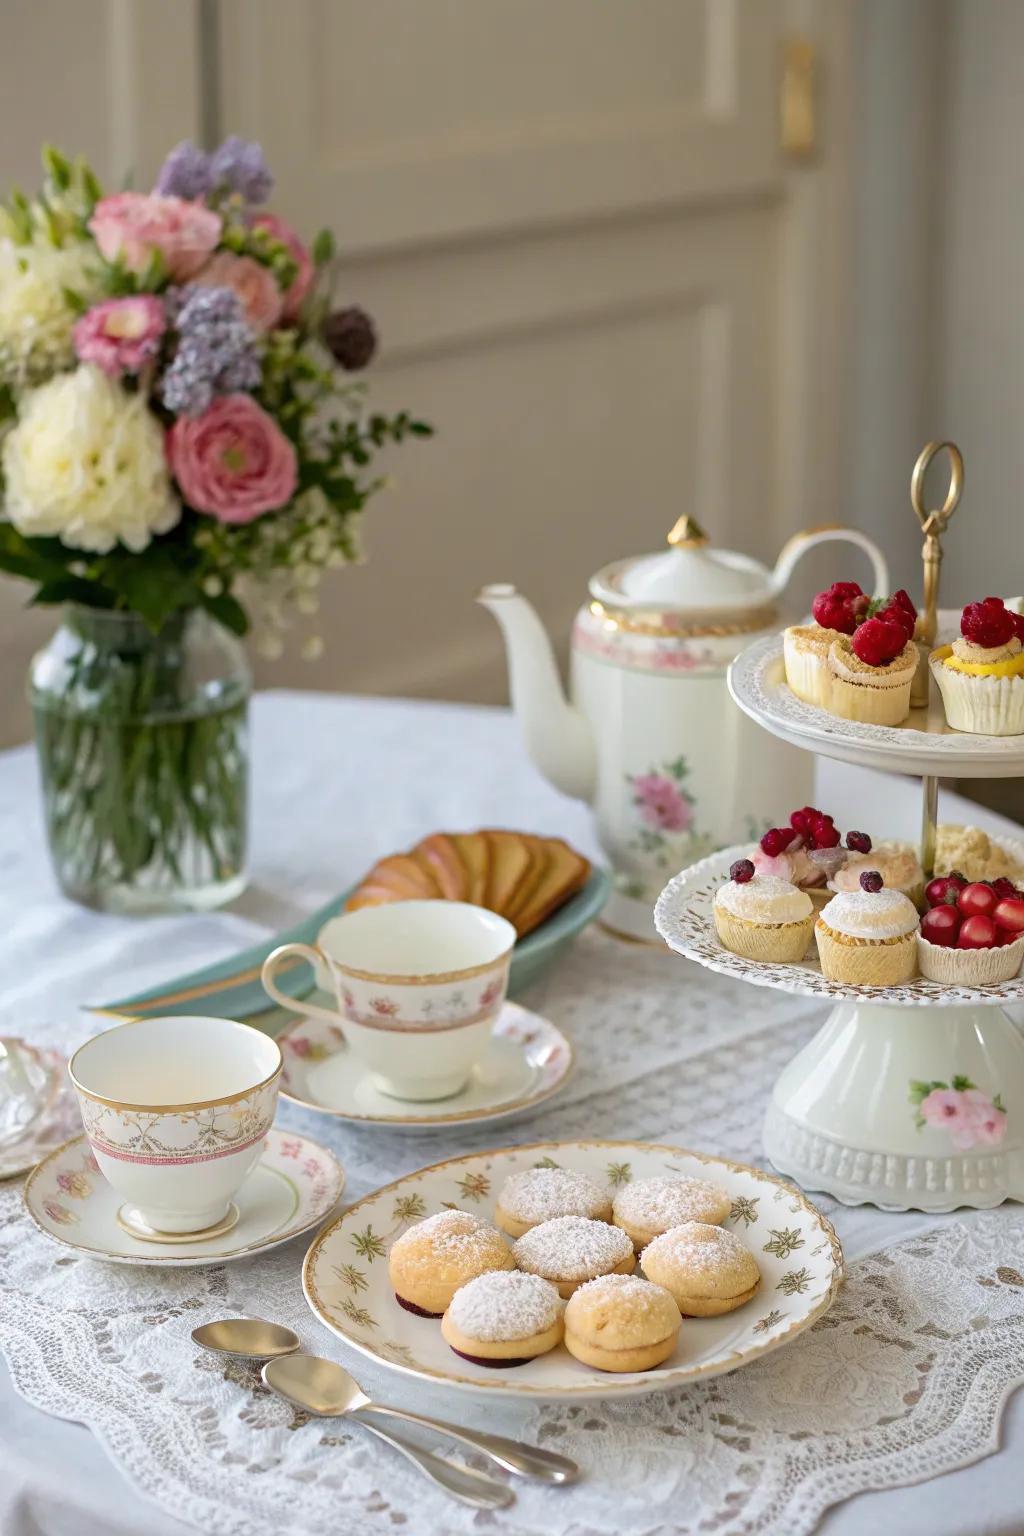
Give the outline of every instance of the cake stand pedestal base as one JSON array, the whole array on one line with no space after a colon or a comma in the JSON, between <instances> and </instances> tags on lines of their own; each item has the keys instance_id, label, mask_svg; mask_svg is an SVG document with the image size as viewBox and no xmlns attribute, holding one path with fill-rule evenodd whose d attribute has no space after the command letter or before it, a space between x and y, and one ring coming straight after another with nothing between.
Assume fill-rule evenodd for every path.
<instances>
[{"instance_id":1,"label":"cake stand pedestal base","mask_svg":"<svg viewBox=\"0 0 1024 1536\"><path fill-rule=\"evenodd\" d=\"M1024 1199L1024 1038L1002 1007L989 1005L904 1007L845 1000L837 1005L818 1033L782 1072L774 1087L764 1126L764 1150L772 1165L807 1189L824 1191L847 1204L870 1203L887 1210L949 1211L961 1206L992 1207L1009 1198Z\"/></svg>"}]
</instances>

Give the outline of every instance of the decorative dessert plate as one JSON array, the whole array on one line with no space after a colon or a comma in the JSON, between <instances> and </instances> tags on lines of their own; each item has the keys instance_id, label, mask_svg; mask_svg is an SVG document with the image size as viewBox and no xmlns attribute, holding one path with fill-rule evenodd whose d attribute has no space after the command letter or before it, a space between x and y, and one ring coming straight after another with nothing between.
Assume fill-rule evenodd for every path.
<instances>
[{"instance_id":1,"label":"decorative dessert plate","mask_svg":"<svg viewBox=\"0 0 1024 1536\"><path fill-rule=\"evenodd\" d=\"M313 1313L348 1345L400 1374L437 1381L461 1390L554 1401L640 1395L735 1369L791 1341L829 1308L843 1276L842 1250L829 1223L796 1188L758 1169L670 1146L612 1141L538 1143L445 1161L396 1181L353 1205L316 1236L303 1265L303 1289ZM676 1352L662 1365L643 1373L609 1374L581 1364L562 1347L518 1367L477 1367L454 1354L442 1338L438 1320L416 1317L399 1306L389 1283L387 1256L391 1243L415 1221L451 1206L491 1219L505 1177L534 1166L558 1166L582 1172L611 1192L633 1179L657 1176L692 1176L724 1185L733 1202L726 1223L752 1251L763 1275L759 1291L748 1304L721 1318L684 1318Z\"/></svg>"},{"instance_id":2,"label":"decorative dessert plate","mask_svg":"<svg viewBox=\"0 0 1024 1536\"><path fill-rule=\"evenodd\" d=\"M1024 736L994 737L957 732L947 725L940 697L933 686L928 709L912 710L905 725L890 727L848 721L796 698L785 681L782 632L751 644L732 662L728 674L728 687L739 708L768 731L795 746L858 765L885 771L937 776L1008 777L1024 773ZM939 644L959 633L959 610L941 610L939 616Z\"/></svg>"},{"instance_id":3,"label":"decorative dessert plate","mask_svg":"<svg viewBox=\"0 0 1024 1536\"><path fill-rule=\"evenodd\" d=\"M240 1218L219 1236L163 1243L132 1236L117 1220L122 1200L102 1176L84 1134L70 1140L38 1164L25 1183L24 1200L29 1214L46 1236L93 1258L120 1264L189 1267L224 1263L270 1249L316 1226L334 1209L344 1186L344 1171L332 1153L312 1139L274 1128L268 1134L261 1161L233 1198Z\"/></svg>"},{"instance_id":4,"label":"decorative dessert plate","mask_svg":"<svg viewBox=\"0 0 1024 1536\"><path fill-rule=\"evenodd\" d=\"M569 1039L546 1018L507 1001L496 1023L491 1044L462 1093L428 1105L405 1102L386 1095L374 1086L369 1072L346 1047L341 1028L316 1019L296 1019L277 1036L284 1060L280 1094L314 1112L397 1129L424 1129L456 1123L495 1120L524 1113L554 1094L564 1082L572 1066L573 1052Z\"/></svg>"},{"instance_id":5,"label":"decorative dessert plate","mask_svg":"<svg viewBox=\"0 0 1024 1536\"><path fill-rule=\"evenodd\" d=\"M67 1075L67 1061L61 1051L30 1046L23 1042L17 1042L37 1069L32 1075L38 1096L35 1113L19 1133L4 1139L0 1145L0 1180L11 1178L28 1171L43 1157L61 1145L81 1124L77 1102Z\"/></svg>"},{"instance_id":6,"label":"decorative dessert plate","mask_svg":"<svg viewBox=\"0 0 1024 1536\"><path fill-rule=\"evenodd\" d=\"M717 935L712 910L714 892L728 879L731 863L750 854L749 844L722 850L679 873L663 890L655 907L655 926L670 948L713 971L761 986L837 1001L847 999L881 1004L960 1007L970 1004L1001 1004L1024 1000L1024 976L1019 975L1010 981L982 987L953 986L920 978L895 986L857 986L827 980L822 974L813 947L799 964L764 962L747 959L723 947ZM1024 864L1024 843L994 835L991 840Z\"/></svg>"}]
</instances>

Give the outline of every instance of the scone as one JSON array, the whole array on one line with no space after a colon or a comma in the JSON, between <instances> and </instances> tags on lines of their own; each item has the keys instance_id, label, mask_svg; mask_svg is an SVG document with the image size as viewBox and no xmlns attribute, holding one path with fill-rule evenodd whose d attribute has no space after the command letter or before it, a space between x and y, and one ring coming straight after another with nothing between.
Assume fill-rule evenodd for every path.
<instances>
[{"instance_id":1,"label":"scone","mask_svg":"<svg viewBox=\"0 0 1024 1536\"><path fill-rule=\"evenodd\" d=\"M496 1228L470 1213L458 1210L444 1210L415 1224L398 1237L392 1246L388 1257L389 1275L398 1302L407 1311L424 1317L440 1317L447 1309L456 1291L469 1281L489 1271L513 1270L515 1265L510 1249Z\"/></svg>"},{"instance_id":2,"label":"scone","mask_svg":"<svg viewBox=\"0 0 1024 1536\"><path fill-rule=\"evenodd\" d=\"M515 1239L542 1222L565 1216L579 1216L603 1222L611 1221L611 1203L608 1196L586 1176L573 1170L557 1168L532 1168L509 1176L501 1187L494 1216L495 1224Z\"/></svg>"},{"instance_id":3,"label":"scone","mask_svg":"<svg viewBox=\"0 0 1024 1536\"><path fill-rule=\"evenodd\" d=\"M640 1259L641 1269L648 1279L668 1290L683 1316L709 1317L727 1313L745 1304L754 1296L760 1284L760 1271L752 1254L731 1231L710 1224L689 1222L672 1229L655 1239L643 1252Z\"/></svg>"},{"instance_id":4,"label":"scone","mask_svg":"<svg viewBox=\"0 0 1024 1536\"><path fill-rule=\"evenodd\" d=\"M697 1179L656 1177L631 1182L620 1189L614 1198L612 1219L630 1238L638 1251L664 1232L687 1221L695 1221L716 1225L725 1220L731 1208L731 1197L720 1186Z\"/></svg>"},{"instance_id":5,"label":"scone","mask_svg":"<svg viewBox=\"0 0 1024 1536\"><path fill-rule=\"evenodd\" d=\"M619 1228L602 1222L579 1217L562 1217L542 1223L532 1228L514 1243L513 1252L516 1265L523 1271L540 1276L555 1285L561 1297L568 1298L584 1282L609 1273L629 1274L636 1264L632 1242Z\"/></svg>"},{"instance_id":6,"label":"scone","mask_svg":"<svg viewBox=\"0 0 1024 1536\"><path fill-rule=\"evenodd\" d=\"M474 1278L456 1292L441 1322L441 1333L454 1352L474 1364L492 1368L520 1366L556 1347L563 1337L563 1314L565 1305L554 1286L536 1275L514 1271L493 1271Z\"/></svg>"},{"instance_id":7,"label":"scone","mask_svg":"<svg viewBox=\"0 0 1024 1536\"><path fill-rule=\"evenodd\" d=\"M679 1308L667 1290L637 1276L609 1274L583 1284L569 1300L565 1314L565 1344L570 1353L584 1364L609 1372L636 1372L648 1370L664 1362L674 1352L681 1324Z\"/></svg>"},{"instance_id":8,"label":"scone","mask_svg":"<svg viewBox=\"0 0 1024 1536\"><path fill-rule=\"evenodd\" d=\"M753 876L751 860L744 860L733 866L734 877L715 892L713 911L716 930L721 943L732 952L753 960L794 963L803 958L811 941L814 924L814 911L810 896L786 881L773 876ZM750 875L737 866L746 864L751 869Z\"/></svg>"},{"instance_id":9,"label":"scone","mask_svg":"<svg viewBox=\"0 0 1024 1536\"><path fill-rule=\"evenodd\" d=\"M815 932L822 972L828 980L849 984L881 986L896 985L909 980L917 974L917 947L918 913L912 902L900 892L886 889L877 875L877 888L872 888L872 871L861 875L862 888L854 892L838 893L825 907L816 921Z\"/></svg>"},{"instance_id":10,"label":"scone","mask_svg":"<svg viewBox=\"0 0 1024 1536\"><path fill-rule=\"evenodd\" d=\"M1024 619L996 596L965 606L961 616L961 635L951 644L932 651L929 657L930 670L941 692L947 723L956 730L974 734L1005 735L1024 735Z\"/></svg>"}]
</instances>

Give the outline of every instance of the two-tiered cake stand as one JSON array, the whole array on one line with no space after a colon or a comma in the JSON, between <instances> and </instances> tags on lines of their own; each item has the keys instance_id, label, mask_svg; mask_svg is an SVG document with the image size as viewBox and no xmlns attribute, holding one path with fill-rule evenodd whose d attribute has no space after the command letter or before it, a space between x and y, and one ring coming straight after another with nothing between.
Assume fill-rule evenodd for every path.
<instances>
[{"instance_id":1,"label":"two-tiered cake stand","mask_svg":"<svg viewBox=\"0 0 1024 1536\"><path fill-rule=\"evenodd\" d=\"M835 1003L820 1031L785 1068L774 1087L764 1126L764 1153L777 1168L808 1188L826 1191L845 1203L872 1203L886 1209L941 1211L961 1206L991 1207L1008 1198L1024 1199L1024 1038L1005 1010L1005 1004L1024 1001L1024 976L992 987L947 987L921 978L896 987L849 986L826 981L815 960L791 965L753 962L724 949L716 936L711 902L734 860L750 852L737 846L720 852L682 872L664 889L655 910L655 925L670 947L707 968L752 983ZM758 642L739 655L729 671L729 689L737 705L764 729L800 748L866 768L921 776L923 792L922 863L932 873L939 778L1009 777L1024 774L1024 738L966 735L949 730L937 698L914 709L905 726L887 728L846 721L797 700L785 683L781 635ZM940 642L958 632L958 613L931 609ZM1024 863L1024 845L1006 842L1007 850ZM935 644L935 627L924 641Z\"/></svg>"}]
</instances>

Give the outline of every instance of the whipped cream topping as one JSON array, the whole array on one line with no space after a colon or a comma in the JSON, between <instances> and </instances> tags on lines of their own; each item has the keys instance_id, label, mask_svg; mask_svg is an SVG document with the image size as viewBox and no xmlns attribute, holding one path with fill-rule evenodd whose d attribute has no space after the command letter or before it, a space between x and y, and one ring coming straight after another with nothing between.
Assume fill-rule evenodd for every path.
<instances>
[{"instance_id":1,"label":"whipped cream topping","mask_svg":"<svg viewBox=\"0 0 1024 1536\"><path fill-rule=\"evenodd\" d=\"M961 636L953 640L951 649L958 659L965 663L979 665L994 665L1013 658L1020 654L1022 647L1021 641L1014 635L1006 644L993 647L983 647Z\"/></svg>"},{"instance_id":2,"label":"whipped cream topping","mask_svg":"<svg viewBox=\"0 0 1024 1536\"><path fill-rule=\"evenodd\" d=\"M767 855L759 845L750 856L758 876L771 876L804 888L823 885L825 881L825 871L809 857L808 851L802 847L773 856Z\"/></svg>"},{"instance_id":3,"label":"whipped cream topping","mask_svg":"<svg viewBox=\"0 0 1024 1536\"><path fill-rule=\"evenodd\" d=\"M875 869L882 875L885 887L901 889L911 888L923 881L923 871L917 856L910 845L894 841L884 841L874 845L869 854L850 853L843 866L835 872L828 884L833 891L857 893L860 889L860 874Z\"/></svg>"},{"instance_id":4,"label":"whipped cream topping","mask_svg":"<svg viewBox=\"0 0 1024 1536\"><path fill-rule=\"evenodd\" d=\"M774 924L801 921L811 914L813 907L809 896L788 881L774 876L757 874L750 880L743 883L728 881L715 893L714 903L732 915L748 921Z\"/></svg>"},{"instance_id":5,"label":"whipped cream topping","mask_svg":"<svg viewBox=\"0 0 1024 1536\"><path fill-rule=\"evenodd\" d=\"M885 888L877 892L864 891L840 892L827 903L820 914L820 921L836 931L850 937L871 940L881 940L897 938L913 932L918 928L918 914L912 902L899 891Z\"/></svg>"}]
</instances>

